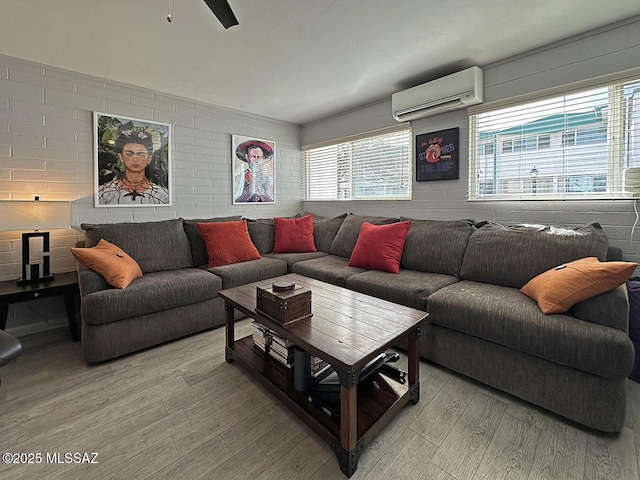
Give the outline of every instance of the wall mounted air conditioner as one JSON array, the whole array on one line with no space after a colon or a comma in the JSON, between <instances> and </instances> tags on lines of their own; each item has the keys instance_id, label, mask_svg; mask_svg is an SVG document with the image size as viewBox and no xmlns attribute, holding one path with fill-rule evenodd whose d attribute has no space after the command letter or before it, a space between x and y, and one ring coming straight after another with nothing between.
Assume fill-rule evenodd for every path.
<instances>
[{"instance_id":1,"label":"wall mounted air conditioner","mask_svg":"<svg viewBox=\"0 0 640 480\"><path fill-rule=\"evenodd\" d=\"M627 197L636 198L640 197L640 167L631 167L624 170L623 175L624 195Z\"/></svg>"},{"instance_id":2,"label":"wall mounted air conditioner","mask_svg":"<svg viewBox=\"0 0 640 480\"><path fill-rule=\"evenodd\" d=\"M462 108L481 103L483 99L483 73L479 67L472 67L453 74L428 82L392 95L392 112L395 119L401 122L408 121Z\"/></svg>"}]
</instances>

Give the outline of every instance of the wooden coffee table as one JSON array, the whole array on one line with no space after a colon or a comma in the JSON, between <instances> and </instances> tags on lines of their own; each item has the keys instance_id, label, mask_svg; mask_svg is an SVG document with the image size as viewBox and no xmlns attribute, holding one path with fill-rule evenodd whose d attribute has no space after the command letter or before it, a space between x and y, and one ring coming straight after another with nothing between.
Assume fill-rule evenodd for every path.
<instances>
[{"instance_id":1,"label":"wooden coffee table","mask_svg":"<svg viewBox=\"0 0 640 480\"><path fill-rule=\"evenodd\" d=\"M420 327L427 318L427 313L295 274L280 277L223 290L218 294L225 300L226 361L240 364L332 447L339 461L341 470L349 477L355 472L361 452L408 402L417 403L419 399L419 345ZM252 335L236 340L234 332L234 309L237 309L295 343L297 347L330 363L338 374L340 381L340 420L328 416L310 402L307 393L294 389L294 373L253 345ZM312 317L294 322L285 327L262 316L256 310L256 287L270 287L273 282L291 280L312 290ZM359 385L358 380L362 366L404 338L408 338L408 363L407 382L403 384L377 372Z\"/></svg>"}]
</instances>

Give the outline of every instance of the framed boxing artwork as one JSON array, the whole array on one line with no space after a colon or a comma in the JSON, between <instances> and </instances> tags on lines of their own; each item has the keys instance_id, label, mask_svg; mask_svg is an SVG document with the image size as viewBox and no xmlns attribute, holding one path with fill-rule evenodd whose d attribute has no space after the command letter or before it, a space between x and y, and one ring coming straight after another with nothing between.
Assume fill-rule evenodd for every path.
<instances>
[{"instance_id":1,"label":"framed boxing artwork","mask_svg":"<svg viewBox=\"0 0 640 480\"><path fill-rule=\"evenodd\" d=\"M275 141L249 137L232 135L232 149L231 153L233 173L233 204L241 204L258 203L271 204L275 203Z\"/></svg>"},{"instance_id":2,"label":"framed boxing artwork","mask_svg":"<svg viewBox=\"0 0 640 480\"><path fill-rule=\"evenodd\" d=\"M427 181L457 179L459 178L459 128L453 128L444 130L424 134L416 135L415 143L416 161L416 181Z\"/></svg>"},{"instance_id":3,"label":"framed boxing artwork","mask_svg":"<svg viewBox=\"0 0 640 480\"><path fill-rule=\"evenodd\" d=\"M147 207L171 205L171 125L117 115L94 112L94 153L95 163L94 186L96 207Z\"/></svg>"}]
</instances>

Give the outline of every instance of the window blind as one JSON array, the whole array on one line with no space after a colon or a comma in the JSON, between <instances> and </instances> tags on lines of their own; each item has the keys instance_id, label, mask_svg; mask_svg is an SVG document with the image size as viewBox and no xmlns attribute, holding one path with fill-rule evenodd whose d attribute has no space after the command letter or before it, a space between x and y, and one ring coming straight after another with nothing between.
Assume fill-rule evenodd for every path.
<instances>
[{"instance_id":1,"label":"window blind","mask_svg":"<svg viewBox=\"0 0 640 480\"><path fill-rule=\"evenodd\" d=\"M411 131L410 124L401 129L394 128L390 131L376 132L370 136L359 136L355 139L308 149L303 152L303 182L305 190L305 200L333 200L410 199L412 186Z\"/></svg>"},{"instance_id":2,"label":"window blind","mask_svg":"<svg viewBox=\"0 0 640 480\"><path fill-rule=\"evenodd\" d=\"M631 167L640 167L640 77L626 81L564 93L559 95L477 113L470 116L470 161L469 200L501 199L569 199L624 198L632 194L629 185L625 188L625 171Z\"/></svg>"}]
</instances>

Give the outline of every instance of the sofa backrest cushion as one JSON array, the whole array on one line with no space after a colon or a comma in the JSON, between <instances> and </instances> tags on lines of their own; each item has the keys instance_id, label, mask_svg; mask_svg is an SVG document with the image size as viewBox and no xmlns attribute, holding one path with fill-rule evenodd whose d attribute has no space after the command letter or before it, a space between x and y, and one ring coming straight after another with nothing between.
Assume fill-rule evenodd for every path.
<instances>
[{"instance_id":1,"label":"sofa backrest cushion","mask_svg":"<svg viewBox=\"0 0 640 480\"><path fill-rule=\"evenodd\" d=\"M498 223L487 222L473 233L469 239L460 274L463 279L517 288L521 288L534 277L556 266L586 257L597 257L601 262L607 259L608 240L600 225L594 222L576 229L539 225L531 225L523 224L506 226Z\"/></svg>"},{"instance_id":2,"label":"sofa backrest cushion","mask_svg":"<svg viewBox=\"0 0 640 480\"><path fill-rule=\"evenodd\" d=\"M200 266L208 264L208 257L205 244L196 225L197 223L220 222L237 221L241 220L241 215L236 216L222 217L217 217L205 219L184 219L184 230L189 240L193 266Z\"/></svg>"},{"instance_id":3,"label":"sofa backrest cushion","mask_svg":"<svg viewBox=\"0 0 640 480\"><path fill-rule=\"evenodd\" d=\"M315 248L319 251L330 253L331 246L334 239L345 219L348 214L345 213L336 217L330 218L314 214L313 221L313 232ZM303 215L309 214L309 212L305 212Z\"/></svg>"},{"instance_id":4,"label":"sofa backrest cushion","mask_svg":"<svg viewBox=\"0 0 640 480\"><path fill-rule=\"evenodd\" d=\"M365 216L349 214L344 220L333 241L329 253L346 258L350 258L357 241L363 223L367 222L374 225L383 225L398 222L398 218L372 216Z\"/></svg>"},{"instance_id":5,"label":"sofa backrest cushion","mask_svg":"<svg viewBox=\"0 0 640 480\"><path fill-rule=\"evenodd\" d=\"M181 268L192 267L192 262L189 241L183 227L183 218L154 222L119 223L109 224L90 224L84 223L80 225L85 231L86 247L94 247L99 241L103 239L121 248L138 263L143 273L172 270Z\"/></svg>"},{"instance_id":6,"label":"sofa backrest cushion","mask_svg":"<svg viewBox=\"0 0 640 480\"><path fill-rule=\"evenodd\" d=\"M401 261L401 267L412 270L451 275L459 277L462 264L469 239L475 229L471 220L448 221L432 220L413 220L407 236ZM402 217L400 221L411 219Z\"/></svg>"},{"instance_id":7,"label":"sofa backrest cushion","mask_svg":"<svg viewBox=\"0 0 640 480\"><path fill-rule=\"evenodd\" d=\"M252 242L256 247L261 256L262 255L272 252L274 244L275 233L274 226L274 222L272 218L264 218L262 219L246 219L249 234Z\"/></svg>"}]
</instances>

